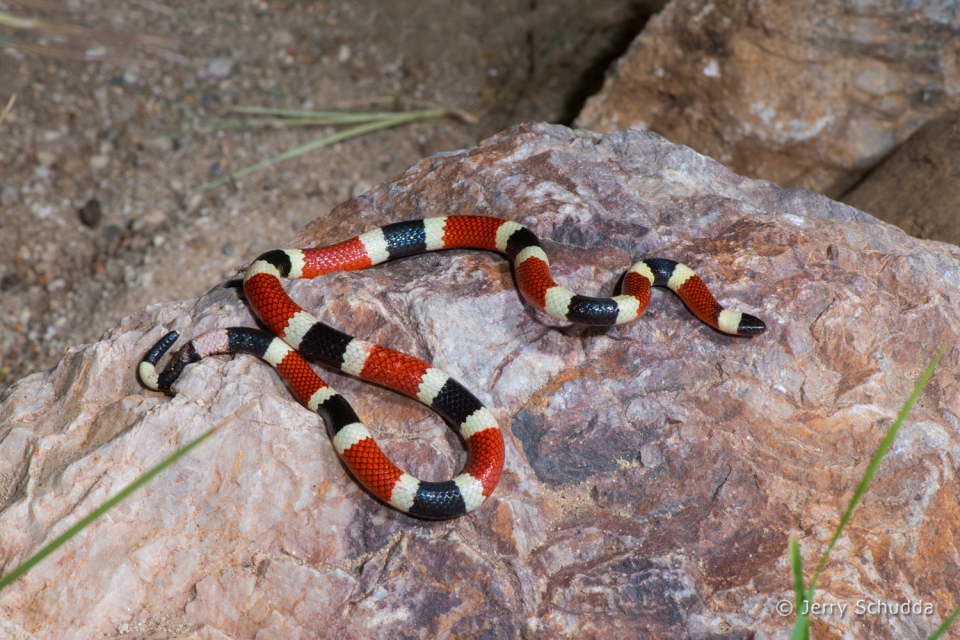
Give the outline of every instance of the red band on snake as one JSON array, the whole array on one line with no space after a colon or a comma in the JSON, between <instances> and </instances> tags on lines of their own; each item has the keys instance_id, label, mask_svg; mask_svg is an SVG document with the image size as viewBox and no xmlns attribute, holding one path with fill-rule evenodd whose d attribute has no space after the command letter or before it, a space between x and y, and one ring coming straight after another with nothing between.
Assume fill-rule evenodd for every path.
<instances>
[{"instance_id":1,"label":"red band on snake","mask_svg":"<svg viewBox=\"0 0 960 640\"><path fill-rule=\"evenodd\" d=\"M495 218L465 215L401 222L370 231L352 239L323 248L268 251L256 259L244 274L244 289L248 300L267 329L231 328L209 332L193 339L161 374L155 365L178 338L178 332L167 333L149 352L140 365L140 378L150 388L168 390L187 365L215 353L249 353L264 359L278 370L300 402L323 417L336 450L356 478L376 497L405 513L430 520L455 517L476 509L493 492L501 476L505 454L503 437L493 415L465 388L443 372L411 356L355 338L322 323L291 300L282 287L281 279L313 278L331 272L363 269L404 256L441 249L470 248L502 252L512 259L519 291L533 307L555 318L581 324L614 325L635 320L648 305L652 285L673 289L696 316L719 331L748 337L765 331L764 323L753 316L723 309L696 274L684 265L665 259L646 259L635 264L625 274L620 295L610 298L583 297L555 283L550 274L548 259L535 235L520 224ZM470 454L463 473L446 482L425 482L403 472L386 457L348 403L313 372L303 358L319 362L418 399L441 414L462 435Z\"/></svg>"}]
</instances>

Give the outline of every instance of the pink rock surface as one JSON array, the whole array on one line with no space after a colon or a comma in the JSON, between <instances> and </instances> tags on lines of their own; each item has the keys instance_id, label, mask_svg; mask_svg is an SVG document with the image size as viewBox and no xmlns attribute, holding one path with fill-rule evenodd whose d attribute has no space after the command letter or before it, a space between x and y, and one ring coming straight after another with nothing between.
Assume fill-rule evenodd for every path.
<instances>
[{"instance_id":1,"label":"pink rock surface","mask_svg":"<svg viewBox=\"0 0 960 640\"><path fill-rule=\"evenodd\" d=\"M295 402L271 367L248 356L210 358L186 370L172 398L143 389L133 373L144 352L168 329L193 336L214 327L255 324L235 285L229 283L198 299L152 306L125 319L98 343L71 349L56 369L25 378L5 393L0 406L0 564L8 571L177 448L217 425L216 435L0 593L0 635L41 638L140 637L230 638L569 637L783 638L793 619L778 616L775 604L793 597L786 542L799 537L808 578L880 440L939 344L949 345L938 372L907 421L819 583L821 603L911 599L936 605L934 616L826 615L815 619L815 632L878 638L925 638L953 608L960 583L956 543L960 409L960 248L917 240L861 212L818 195L739 177L712 160L644 131L601 135L533 123L510 130L466 151L437 155L308 225L290 246L322 246L390 222L456 213L492 215L519 221L540 235L560 283L585 294L608 295L628 266L641 257L670 257L696 269L725 305L763 317L769 330L755 340L725 336L696 321L672 294L657 290L648 311L635 323L605 330L563 326L523 304L503 256L475 251L430 253L359 272L290 283L288 290L301 305L338 328L422 358L459 379L493 411L506 433L506 464L500 487L480 510L452 522L418 522L379 503L357 486L337 458L319 418ZM434 481L457 473L465 457L458 440L439 418L409 399L325 370L324 378L345 395L400 467Z\"/></svg>"}]
</instances>

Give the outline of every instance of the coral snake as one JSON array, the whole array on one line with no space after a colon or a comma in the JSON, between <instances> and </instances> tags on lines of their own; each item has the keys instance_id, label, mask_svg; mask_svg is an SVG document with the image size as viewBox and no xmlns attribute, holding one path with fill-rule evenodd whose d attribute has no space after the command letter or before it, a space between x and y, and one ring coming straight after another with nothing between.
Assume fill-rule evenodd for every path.
<instances>
[{"instance_id":1,"label":"coral snake","mask_svg":"<svg viewBox=\"0 0 960 640\"><path fill-rule=\"evenodd\" d=\"M552 281L548 259L534 233L517 223L490 217L463 215L409 221L388 225L324 248L273 250L258 257L244 273L244 289L247 299L269 331L240 327L212 330L193 339L173 359L166 369L159 373L155 365L179 337L176 331L166 334L146 355L138 367L141 380L151 389L168 390L186 366L212 354L247 353L260 357L278 370L300 402L323 417L336 450L355 477L378 498L404 513L427 519L453 518L475 509L491 494L500 479L505 457L504 440L495 418L469 391L442 371L411 356L353 337L323 323L299 307L286 294L279 279L312 278L335 271L359 270L408 255L443 249L468 248L502 252L512 259L519 291L533 307L558 319L586 325L615 325L635 320L648 304L652 285L673 289L696 316L714 328L730 334L750 336L763 332L766 325L755 316L723 309L696 274L686 266L663 258L636 262L624 275L621 294L610 299L580 296ZM428 483L403 472L386 457L345 399L318 377L303 358L319 362L418 399L457 427L470 452L463 472L450 481Z\"/></svg>"}]
</instances>

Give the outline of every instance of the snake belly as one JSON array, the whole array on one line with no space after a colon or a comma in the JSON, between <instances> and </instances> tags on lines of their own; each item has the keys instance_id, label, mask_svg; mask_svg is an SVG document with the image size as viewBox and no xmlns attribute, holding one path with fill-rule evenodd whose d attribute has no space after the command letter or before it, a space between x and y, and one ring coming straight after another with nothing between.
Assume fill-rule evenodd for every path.
<instances>
[{"instance_id":1,"label":"snake belly","mask_svg":"<svg viewBox=\"0 0 960 640\"><path fill-rule=\"evenodd\" d=\"M144 356L139 369L141 380L150 388L168 391L187 365L217 353L248 353L263 359L277 369L301 404L323 416L335 449L357 480L379 499L402 512L425 520L457 517L478 508L499 484L505 457L504 439L493 414L461 384L433 366L403 353L353 337L318 320L295 303L284 291L281 279L314 278L331 272L360 270L406 256L443 249L468 248L501 252L512 260L518 289L529 305L555 318L585 325L617 325L635 320L648 305L652 286L670 287L699 319L721 331L746 337L764 332L764 322L749 314L723 309L699 277L687 266L667 259L648 259L635 263L624 276L620 295L604 298L581 296L557 284L550 275L548 258L534 233L517 223L492 217L465 215L414 220L388 225L327 247L306 249L277 249L260 255L244 273L244 289L247 299L267 330L235 327L206 332L190 341L161 373L155 366L178 338L178 332L169 332ZM402 471L388 459L348 403L313 371L306 360L315 361L415 398L436 411L458 430L468 449L467 465L459 475L445 482L424 482Z\"/></svg>"}]
</instances>

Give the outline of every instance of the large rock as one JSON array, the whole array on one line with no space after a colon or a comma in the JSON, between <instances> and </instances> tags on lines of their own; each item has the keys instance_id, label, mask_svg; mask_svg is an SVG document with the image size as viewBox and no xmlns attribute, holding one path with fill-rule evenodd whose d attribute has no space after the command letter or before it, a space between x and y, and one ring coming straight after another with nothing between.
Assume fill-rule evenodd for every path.
<instances>
[{"instance_id":1,"label":"large rock","mask_svg":"<svg viewBox=\"0 0 960 640\"><path fill-rule=\"evenodd\" d=\"M842 201L901 228L910 235L960 245L960 110L942 115L927 123L886 159L852 190L843 196Z\"/></svg>"},{"instance_id":2,"label":"large rock","mask_svg":"<svg viewBox=\"0 0 960 640\"><path fill-rule=\"evenodd\" d=\"M634 127L652 130L723 162L737 173L771 180L784 187L803 187L838 198L877 162L933 116L960 105L960 13L956 2L881 0L866 2L759 2L752 0L675 0L649 22L605 82L604 88L585 105L576 125L601 132Z\"/></svg>"},{"instance_id":3,"label":"large rock","mask_svg":"<svg viewBox=\"0 0 960 640\"><path fill-rule=\"evenodd\" d=\"M932 616L826 616L815 620L815 630L872 638L922 638L952 609L960 578L956 540L958 484L952 474L960 455L960 363L955 346L960 328L960 249L915 239L861 212L818 195L739 177L712 160L644 131L600 135L539 124L518 126L470 150L432 157L306 227L291 245L322 246L389 222L461 212L500 216L526 224L543 239L559 281L586 294L608 294L630 263L642 256L671 257L695 267L726 305L763 317L769 331L756 339L731 338L697 322L672 294L658 291L646 315L633 324L602 330L565 326L526 307L514 288L509 262L494 254L472 251L427 254L364 271L290 283L291 296L335 326L426 359L459 379L492 409L506 432L507 456L503 479L490 501L471 515L449 522L418 522L375 501L352 480L336 457L318 417L296 403L270 367L248 356L210 358L187 369L172 398L145 390L133 377L137 362L155 340L174 327L191 336L214 327L254 323L235 286L220 286L198 300L152 306L125 319L98 343L71 349L57 369L25 378L7 392L0 407L0 562L9 570L179 446L220 425L209 440L0 594L1 629L14 636L56 638L108 635L204 638L421 637L783 637L792 620L778 616L775 604L792 598L787 539L798 536L809 576L870 458L924 366L941 343L950 345L940 369L898 437L820 582L820 602L923 600L938 607ZM458 441L436 416L409 399L328 371L324 377L347 396L401 467L432 480L456 473L464 456Z\"/></svg>"}]
</instances>

